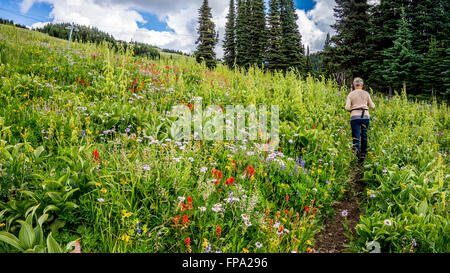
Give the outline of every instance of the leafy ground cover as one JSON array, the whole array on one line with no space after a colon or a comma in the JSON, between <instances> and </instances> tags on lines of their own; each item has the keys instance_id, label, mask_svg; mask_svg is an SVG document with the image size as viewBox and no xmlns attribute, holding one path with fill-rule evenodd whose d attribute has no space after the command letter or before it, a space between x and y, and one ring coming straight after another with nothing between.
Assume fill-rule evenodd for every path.
<instances>
[{"instance_id":1,"label":"leafy ground cover","mask_svg":"<svg viewBox=\"0 0 450 273\"><path fill-rule=\"evenodd\" d=\"M347 92L326 79L299 76L295 73L268 73L252 67L247 71L231 70L221 65L211 71L187 57L163 57L158 61L134 57L130 50L114 52L108 45L73 43L68 50L66 42L34 32L0 24L0 252L68 252L72 251L95 252L315 252L315 240L322 230L325 220L344 216L333 208L334 203L345 199L351 188L348 178L356 163L351 150L351 133L346 112L343 107ZM372 94L377 109L372 114L369 155L362 170L366 187L362 202L362 213L353 238L346 250L366 253L370 244L377 241L383 252L448 252L448 109L445 104L412 102L397 94L391 101L380 95ZM222 109L227 105L279 105L280 145L274 152L265 152L258 149L260 142L247 140L201 141L194 140L174 141L169 131L175 119L171 114L172 106L183 104L196 111L193 100L202 97L202 106L217 105ZM211 117L203 116L203 124L207 123Z\"/></svg>"}]
</instances>

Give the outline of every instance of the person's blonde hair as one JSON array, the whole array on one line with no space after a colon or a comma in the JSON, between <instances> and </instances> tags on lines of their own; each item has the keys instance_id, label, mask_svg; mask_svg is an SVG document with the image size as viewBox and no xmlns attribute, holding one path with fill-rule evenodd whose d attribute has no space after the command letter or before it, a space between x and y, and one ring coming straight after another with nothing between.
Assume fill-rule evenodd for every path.
<instances>
[{"instance_id":1,"label":"person's blonde hair","mask_svg":"<svg viewBox=\"0 0 450 273\"><path fill-rule=\"evenodd\" d=\"M364 82L362 78L356 77L355 79L354 77L353 84L355 86L363 86Z\"/></svg>"}]
</instances>

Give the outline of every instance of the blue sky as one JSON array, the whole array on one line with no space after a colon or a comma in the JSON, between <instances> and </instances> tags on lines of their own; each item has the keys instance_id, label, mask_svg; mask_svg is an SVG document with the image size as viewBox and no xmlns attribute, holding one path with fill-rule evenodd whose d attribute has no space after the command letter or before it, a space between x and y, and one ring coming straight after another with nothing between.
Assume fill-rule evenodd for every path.
<instances>
[{"instance_id":1,"label":"blue sky","mask_svg":"<svg viewBox=\"0 0 450 273\"><path fill-rule=\"evenodd\" d=\"M21 0L17 1L9 0L0 0L0 18L12 20L16 23L27 26L38 27L49 22L74 22L78 24L95 26L101 30L109 33L117 39L124 40L131 40L147 43L161 47L179 50L188 53L195 50L196 28L199 7L202 0ZM334 0L294 0L299 18L298 24L305 44L309 45L313 52L321 49L330 24L334 22L332 8L335 4ZM227 13L229 4L228 0L209 0L213 15L213 19L219 32L219 38L223 38ZM220 42L216 49L219 59L223 53Z\"/></svg>"},{"instance_id":2,"label":"blue sky","mask_svg":"<svg viewBox=\"0 0 450 273\"><path fill-rule=\"evenodd\" d=\"M49 16L53 5L48 3L36 2L32 6L26 13L22 14L19 5L22 1L0 0L0 18L11 20L18 24L29 26L37 22L50 21L53 19ZM166 23L158 19L158 16L149 12L137 10L147 22L145 23L138 23L139 27L158 31L171 30ZM315 0L295 0L294 2L297 9L308 11L313 9L315 5Z\"/></svg>"},{"instance_id":3,"label":"blue sky","mask_svg":"<svg viewBox=\"0 0 450 273\"><path fill-rule=\"evenodd\" d=\"M51 19L49 16L51 10L51 6L46 3L35 3L31 8L26 14L21 14L19 5L20 1L4 0L0 0L0 18L12 20L17 24L26 25L31 25L37 22L44 21L42 20L50 21Z\"/></svg>"}]
</instances>

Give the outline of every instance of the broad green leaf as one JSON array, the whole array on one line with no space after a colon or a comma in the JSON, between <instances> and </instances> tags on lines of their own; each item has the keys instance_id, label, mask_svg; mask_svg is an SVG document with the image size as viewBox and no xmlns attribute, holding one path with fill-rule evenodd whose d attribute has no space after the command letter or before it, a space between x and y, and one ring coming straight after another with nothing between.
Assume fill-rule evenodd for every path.
<instances>
[{"instance_id":1,"label":"broad green leaf","mask_svg":"<svg viewBox=\"0 0 450 273\"><path fill-rule=\"evenodd\" d=\"M2 241L14 247L20 251L24 251L24 249L21 244L19 239L17 237L10 233L2 231L0 231L0 241Z\"/></svg>"},{"instance_id":2,"label":"broad green leaf","mask_svg":"<svg viewBox=\"0 0 450 273\"><path fill-rule=\"evenodd\" d=\"M37 245L35 246L31 249L25 250L24 253L45 253L45 248L46 250L45 246L41 245Z\"/></svg>"},{"instance_id":3,"label":"broad green leaf","mask_svg":"<svg viewBox=\"0 0 450 273\"><path fill-rule=\"evenodd\" d=\"M48 205L44 210L43 213L45 214L49 211L53 211L58 210L60 209L56 206L51 204L52 205Z\"/></svg>"},{"instance_id":4,"label":"broad green leaf","mask_svg":"<svg viewBox=\"0 0 450 273\"><path fill-rule=\"evenodd\" d=\"M53 233L50 233L47 238L47 252L50 253L63 253L63 251L60 246L53 237L52 234Z\"/></svg>"},{"instance_id":5,"label":"broad green leaf","mask_svg":"<svg viewBox=\"0 0 450 273\"><path fill-rule=\"evenodd\" d=\"M38 222L39 226L42 226L44 222L48 219L48 214L45 213L38 218Z\"/></svg>"},{"instance_id":6,"label":"broad green leaf","mask_svg":"<svg viewBox=\"0 0 450 273\"><path fill-rule=\"evenodd\" d=\"M16 221L19 222L21 225L22 226L19 232L19 239L24 249L29 249L33 247L35 239L35 233L31 225L28 223L21 220Z\"/></svg>"},{"instance_id":7,"label":"broad green leaf","mask_svg":"<svg viewBox=\"0 0 450 273\"><path fill-rule=\"evenodd\" d=\"M57 192L47 192L47 194L53 201L57 201L57 202L61 201L61 194Z\"/></svg>"},{"instance_id":8,"label":"broad green leaf","mask_svg":"<svg viewBox=\"0 0 450 273\"><path fill-rule=\"evenodd\" d=\"M43 226L39 225L34 228L35 234L35 242L39 245L43 245L44 241L44 239L42 227Z\"/></svg>"}]
</instances>

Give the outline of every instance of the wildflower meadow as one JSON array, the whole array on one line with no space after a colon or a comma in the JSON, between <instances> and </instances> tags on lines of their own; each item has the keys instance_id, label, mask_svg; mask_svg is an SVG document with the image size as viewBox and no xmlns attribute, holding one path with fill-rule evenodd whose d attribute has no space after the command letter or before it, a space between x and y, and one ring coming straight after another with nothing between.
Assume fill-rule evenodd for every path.
<instances>
[{"instance_id":1,"label":"wildflower meadow","mask_svg":"<svg viewBox=\"0 0 450 273\"><path fill-rule=\"evenodd\" d=\"M191 57L167 54L156 60L133 56L132 48L113 50L107 42L99 44L72 42L69 50L67 42L36 32L0 24L0 252L154 253L317 253L316 240L323 232L325 220L350 217L350 211L336 211L333 205L352 193L349 177L358 161L353 154L348 112L343 108L349 91L326 79L300 75L293 70L286 73L265 71L255 67L231 70L222 64L211 70ZM361 194L360 215L345 252L371 252L373 244L382 252L449 252L448 202L449 188L449 112L446 103L409 101L404 93L388 98L370 89L376 107L371 113L371 126L369 134L369 152L361 171L364 190ZM270 141L266 139L234 138L206 139L195 136L179 139L170 132L177 120L172 107L181 105L193 114L212 105L224 116L224 124L234 123L238 117L225 115L227 105L265 106L269 130L273 124L271 106L278 106L278 141L275 149L260 149ZM204 130L217 115L202 114L199 124Z\"/></svg>"}]
</instances>

